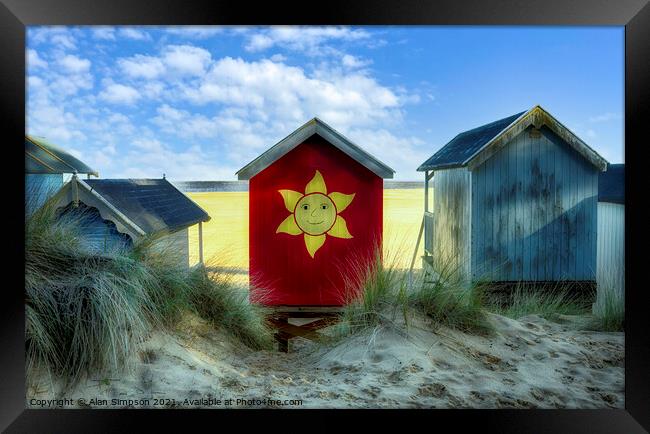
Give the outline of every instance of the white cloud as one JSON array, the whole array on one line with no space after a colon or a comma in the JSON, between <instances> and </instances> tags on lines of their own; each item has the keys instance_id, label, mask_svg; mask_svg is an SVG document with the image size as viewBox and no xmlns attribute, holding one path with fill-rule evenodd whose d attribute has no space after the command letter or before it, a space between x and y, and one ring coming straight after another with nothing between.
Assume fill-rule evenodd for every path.
<instances>
[{"instance_id":1,"label":"white cloud","mask_svg":"<svg viewBox=\"0 0 650 434\"><path fill-rule=\"evenodd\" d=\"M135 88L125 85L112 83L107 85L103 91L99 95L100 98L110 103L131 105L140 99L141 95Z\"/></svg>"},{"instance_id":2,"label":"white cloud","mask_svg":"<svg viewBox=\"0 0 650 434\"><path fill-rule=\"evenodd\" d=\"M37 51L33 49L27 49L27 67L31 69L34 68L47 68L48 63L40 57Z\"/></svg>"},{"instance_id":3,"label":"white cloud","mask_svg":"<svg viewBox=\"0 0 650 434\"><path fill-rule=\"evenodd\" d=\"M84 59L73 55L66 55L59 59L58 60L58 64L62 67L64 71L72 73L82 73L87 71L90 69L91 63L88 59Z\"/></svg>"},{"instance_id":4,"label":"white cloud","mask_svg":"<svg viewBox=\"0 0 650 434\"><path fill-rule=\"evenodd\" d=\"M157 57L142 55L138 54L133 57L118 59L117 63L124 73L131 77L151 79L156 78L164 72L165 68L162 61Z\"/></svg>"},{"instance_id":5,"label":"white cloud","mask_svg":"<svg viewBox=\"0 0 650 434\"><path fill-rule=\"evenodd\" d=\"M201 104L215 102L237 107L245 107L271 113L280 122L303 122L316 115L330 118L334 122L345 127L352 125L365 125L394 120L399 114L400 98L392 90L379 84L370 76L362 72L355 72L348 74L341 74L334 71L317 71L309 75L301 68L274 62L266 59L255 62L247 62L241 59L227 57L217 61L199 84L183 87L183 96L193 102Z\"/></svg>"},{"instance_id":6,"label":"white cloud","mask_svg":"<svg viewBox=\"0 0 650 434\"><path fill-rule=\"evenodd\" d=\"M382 85L365 67L370 61L340 52L316 65L294 66L286 64L288 54L275 53L267 59L252 61L229 57L214 59L208 50L191 44L163 45L173 37L165 35L159 53L145 51L109 62L102 58L101 45L97 59L85 53L87 59L54 50L47 53L50 66L28 76L29 90L29 125L66 147L82 142L86 162L107 176L160 176L164 172L172 179L232 179L235 171L309 119L317 116L399 171L412 169L427 156L416 152L422 141L404 132L403 120L405 105L419 101L419 95L402 88ZM301 28L271 28L261 32L273 46L293 50L312 50L311 54L328 52L328 41L361 41L367 45L366 31L339 27L305 28L301 40L291 40ZM128 37L118 28L107 27L92 33L92 38L108 40L112 37ZM120 111L119 105L133 105L156 100L158 105L153 117L145 112L155 107L143 104L142 111ZM186 37L202 38L203 29L176 29ZM261 33L242 28L240 33L248 42ZM103 83L96 92L79 92L93 88L93 71Z\"/></svg>"},{"instance_id":7,"label":"white cloud","mask_svg":"<svg viewBox=\"0 0 650 434\"><path fill-rule=\"evenodd\" d=\"M76 42L75 38L68 34L57 34L52 36L51 43L65 49L76 49Z\"/></svg>"},{"instance_id":8,"label":"white cloud","mask_svg":"<svg viewBox=\"0 0 650 434\"><path fill-rule=\"evenodd\" d=\"M271 60L275 62L285 62L287 59L284 55L277 53L270 57L270 61Z\"/></svg>"},{"instance_id":9,"label":"white cloud","mask_svg":"<svg viewBox=\"0 0 650 434\"><path fill-rule=\"evenodd\" d=\"M172 70L180 74L194 75L199 76L204 74L207 67L211 61L211 54L205 49L189 45L171 45L165 48L162 61Z\"/></svg>"},{"instance_id":10,"label":"white cloud","mask_svg":"<svg viewBox=\"0 0 650 434\"><path fill-rule=\"evenodd\" d=\"M129 39L136 40L149 40L151 39L150 35L146 32L142 30L137 29L130 27L119 27L118 30L118 34L122 37Z\"/></svg>"},{"instance_id":11,"label":"white cloud","mask_svg":"<svg viewBox=\"0 0 650 434\"><path fill-rule=\"evenodd\" d=\"M98 39L105 40L115 40L115 30L113 27L105 26L101 26L97 27L93 27L92 32L94 37Z\"/></svg>"},{"instance_id":12,"label":"white cloud","mask_svg":"<svg viewBox=\"0 0 650 434\"><path fill-rule=\"evenodd\" d=\"M369 65L373 62L368 59L361 59L357 57L347 54L342 57L342 63L345 67L352 68L361 68Z\"/></svg>"},{"instance_id":13,"label":"white cloud","mask_svg":"<svg viewBox=\"0 0 650 434\"><path fill-rule=\"evenodd\" d=\"M348 133L351 140L373 155L386 163L398 172L396 178L415 179L419 179L416 169L426 158L430 156L430 152L422 152L421 147L426 143L417 137L405 135L398 136L383 128L373 129L361 129L353 128Z\"/></svg>"},{"instance_id":14,"label":"white cloud","mask_svg":"<svg viewBox=\"0 0 650 434\"><path fill-rule=\"evenodd\" d=\"M36 26L34 27L29 27L27 31L28 33L28 41L38 44L42 44L48 42L57 48L73 50L77 48L76 40L74 36L74 30L63 26Z\"/></svg>"},{"instance_id":15,"label":"white cloud","mask_svg":"<svg viewBox=\"0 0 650 434\"><path fill-rule=\"evenodd\" d=\"M329 41L349 41L370 40L370 35L367 31L360 29L353 29L346 27L333 27L283 26L276 26L248 35L248 41L245 46L245 49L252 52L261 51L276 46L291 50L301 51L309 55L320 55L337 51L325 45Z\"/></svg>"},{"instance_id":16,"label":"white cloud","mask_svg":"<svg viewBox=\"0 0 650 434\"><path fill-rule=\"evenodd\" d=\"M203 39L207 38L223 33L224 29L222 27L212 26L176 26L167 28L167 33L186 38L193 39Z\"/></svg>"},{"instance_id":17,"label":"white cloud","mask_svg":"<svg viewBox=\"0 0 650 434\"><path fill-rule=\"evenodd\" d=\"M589 118L589 122L595 123L599 123L606 122L613 120L617 120L622 119L622 115L619 113L608 112L595 116Z\"/></svg>"},{"instance_id":18,"label":"white cloud","mask_svg":"<svg viewBox=\"0 0 650 434\"><path fill-rule=\"evenodd\" d=\"M218 157L206 158L207 152L201 145L195 144L190 145L180 150L175 150L170 146L156 139L147 137L138 140L133 144L137 147L116 162L120 165L114 177L137 178L160 178L164 173L168 179L177 181L192 180L219 180L231 178L237 169L235 166L218 165Z\"/></svg>"},{"instance_id":19,"label":"white cloud","mask_svg":"<svg viewBox=\"0 0 650 434\"><path fill-rule=\"evenodd\" d=\"M161 131L184 140L209 139L223 148L223 156L242 165L255 157L309 119L317 116L384 161L390 161L396 170L411 172L427 157L416 149L424 143L419 138L396 134L402 127L403 106L419 97L409 96L404 89L393 90L380 84L366 72L358 70L346 73L341 71L319 70L309 73L299 67L291 66L265 59L251 62L227 57L216 61L202 80L184 84L177 98L198 104L215 104L219 111L213 116L206 115L207 109L197 112L163 104L151 122Z\"/></svg>"}]
</instances>

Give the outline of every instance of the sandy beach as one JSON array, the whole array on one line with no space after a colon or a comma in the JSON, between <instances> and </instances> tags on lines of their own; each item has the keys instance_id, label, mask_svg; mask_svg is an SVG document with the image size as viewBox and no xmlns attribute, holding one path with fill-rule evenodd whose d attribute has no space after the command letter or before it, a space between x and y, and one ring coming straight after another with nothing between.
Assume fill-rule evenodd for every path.
<instances>
[{"instance_id":1,"label":"sandy beach","mask_svg":"<svg viewBox=\"0 0 650 434\"><path fill-rule=\"evenodd\" d=\"M254 351L233 344L231 340L194 318L188 318L179 331L173 334L154 331L134 357L130 373L85 380L72 390L62 393L60 387L42 377L38 386L28 390L27 407L47 405L36 399L68 398L63 407L115 408L122 407L199 407L220 408L245 407L344 408L624 408L624 333L589 332L578 330L579 317L565 317L553 323L533 314L517 320L490 314L495 331L491 337L479 337L444 328L432 330L425 320L414 320L406 333L401 327L383 326L328 344L317 344L300 339L292 340L289 354L272 351Z\"/></svg>"}]
</instances>

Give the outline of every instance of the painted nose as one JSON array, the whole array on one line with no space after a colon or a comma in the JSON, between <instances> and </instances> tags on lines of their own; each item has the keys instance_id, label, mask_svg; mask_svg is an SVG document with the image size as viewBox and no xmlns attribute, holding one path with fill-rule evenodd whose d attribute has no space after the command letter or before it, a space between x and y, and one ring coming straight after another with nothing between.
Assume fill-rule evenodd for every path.
<instances>
[{"instance_id":1,"label":"painted nose","mask_svg":"<svg viewBox=\"0 0 650 434\"><path fill-rule=\"evenodd\" d=\"M314 208L311 213L311 216L315 216L315 214L318 210L318 208Z\"/></svg>"}]
</instances>

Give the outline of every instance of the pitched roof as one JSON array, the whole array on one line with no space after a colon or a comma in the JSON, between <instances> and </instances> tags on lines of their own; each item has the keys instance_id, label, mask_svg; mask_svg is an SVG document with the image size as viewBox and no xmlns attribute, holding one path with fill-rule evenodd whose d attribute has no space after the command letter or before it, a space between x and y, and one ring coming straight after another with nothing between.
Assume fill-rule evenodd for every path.
<instances>
[{"instance_id":1,"label":"pitched roof","mask_svg":"<svg viewBox=\"0 0 650 434\"><path fill-rule=\"evenodd\" d=\"M62 149L44 140L44 139L26 135L25 138L25 172L31 174L47 174L70 173L90 174L99 177L98 172L88 166Z\"/></svg>"},{"instance_id":2,"label":"pitched roof","mask_svg":"<svg viewBox=\"0 0 650 434\"><path fill-rule=\"evenodd\" d=\"M315 117L300 127L262 154L241 169L236 173L239 180L246 180L250 179L269 166L310 137L315 134L320 136L349 156L382 178L392 178L395 171L355 144L321 120Z\"/></svg>"},{"instance_id":3,"label":"pitched roof","mask_svg":"<svg viewBox=\"0 0 650 434\"><path fill-rule=\"evenodd\" d=\"M465 160L473 155L480 149L508 126L526 112L519 113L461 133L456 136L449 142L421 165L418 169L419 171L446 168L462 166Z\"/></svg>"},{"instance_id":4,"label":"pitched roof","mask_svg":"<svg viewBox=\"0 0 650 434\"><path fill-rule=\"evenodd\" d=\"M474 167L488 159L517 135L522 132L531 125L540 128L546 126L570 146L601 171L605 169L607 161L585 143L572 132L537 104L531 109L467 131L460 133L417 168L418 171L424 171L466 166Z\"/></svg>"},{"instance_id":5,"label":"pitched roof","mask_svg":"<svg viewBox=\"0 0 650 434\"><path fill-rule=\"evenodd\" d=\"M200 222L209 220L210 216L199 206L165 179L90 179L86 180L79 180L80 184L89 186L91 190L97 193L106 201L146 233L150 234L162 231L174 231Z\"/></svg>"},{"instance_id":6,"label":"pitched roof","mask_svg":"<svg viewBox=\"0 0 650 434\"><path fill-rule=\"evenodd\" d=\"M607 202L623 204L625 203L625 164L609 164L606 171L599 174L598 183L598 202Z\"/></svg>"}]
</instances>

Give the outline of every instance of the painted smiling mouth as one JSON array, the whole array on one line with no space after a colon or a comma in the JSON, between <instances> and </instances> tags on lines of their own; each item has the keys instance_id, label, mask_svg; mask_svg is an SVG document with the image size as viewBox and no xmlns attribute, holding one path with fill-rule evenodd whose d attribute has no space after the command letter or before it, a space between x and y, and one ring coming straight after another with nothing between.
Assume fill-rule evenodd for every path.
<instances>
[{"instance_id":1,"label":"painted smiling mouth","mask_svg":"<svg viewBox=\"0 0 650 434\"><path fill-rule=\"evenodd\" d=\"M316 225L322 224L325 221L323 220L319 222L314 222L308 221L309 224Z\"/></svg>"}]
</instances>

